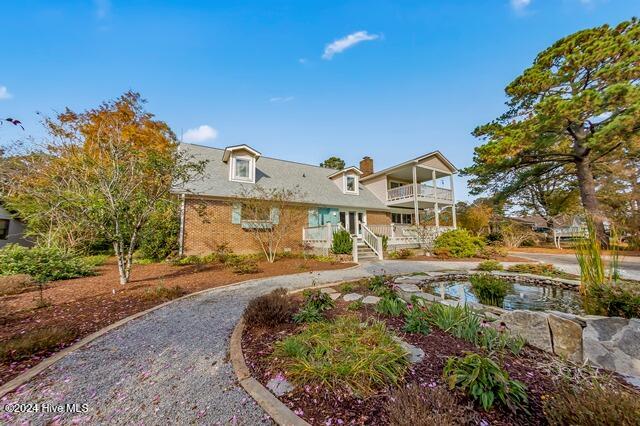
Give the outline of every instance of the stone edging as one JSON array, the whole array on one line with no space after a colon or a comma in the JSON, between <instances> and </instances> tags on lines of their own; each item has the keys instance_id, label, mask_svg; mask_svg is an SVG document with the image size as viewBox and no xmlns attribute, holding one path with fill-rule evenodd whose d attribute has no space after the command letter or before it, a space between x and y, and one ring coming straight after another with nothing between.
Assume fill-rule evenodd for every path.
<instances>
[{"instance_id":1,"label":"stone edging","mask_svg":"<svg viewBox=\"0 0 640 426\"><path fill-rule=\"evenodd\" d=\"M25 371L0 387L0 398L13 391L33 378L66 356L78 350L107 333L126 324L131 321L171 304L188 298L211 292L235 286L247 284L268 278L274 278L270 277L256 278L202 290L168 301L122 319L86 336L72 345L58 352ZM323 272L321 271L307 271L296 274L285 275L287 276L304 275L315 272ZM341 269L345 271L361 267L360 263L350 267ZM320 288L323 286L316 286Z\"/></svg>"},{"instance_id":2,"label":"stone edging","mask_svg":"<svg viewBox=\"0 0 640 426\"><path fill-rule=\"evenodd\" d=\"M244 389L258 404L278 425L285 426L310 426L309 424L294 413L283 403L278 399L266 388L254 378L251 375L245 363L244 356L242 350L242 335L244 328L244 320L240 319L233 331L230 341L230 357L233 368L240 384Z\"/></svg>"}]
</instances>

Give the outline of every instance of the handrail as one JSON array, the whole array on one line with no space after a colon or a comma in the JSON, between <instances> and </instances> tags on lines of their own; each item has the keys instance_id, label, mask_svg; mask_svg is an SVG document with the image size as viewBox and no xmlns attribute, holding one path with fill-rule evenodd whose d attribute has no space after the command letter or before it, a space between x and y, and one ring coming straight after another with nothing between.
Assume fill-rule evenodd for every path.
<instances>
[{"instance_id":1,"label":"handrail","mask_svg":"<svg viewBox=\"0 0 640 426\"><path fill-rule=\"evenodd\" d=\"M413 197L413 185L406 185L398 187L389 189L387 193L387 198L389 201L411 197Z\"/></svg>"},{"instance_id":2,"label":"handrail","mask_svg":"<svg viewBox=\"0 0 640 426\"><path fill-rule=\"evenodd\" d=\"M434 187L429 185L419 184L418 186L417 193L418 197L422 197L447 201L453 201L453 193L451 189ZM387 201L391 201L400 200L408 198L413 198L414 194L414 186L412 184L392 188L387 190Z\"/></svg>"},{"instance_id":3,"label":"handrail","mask_svg":"<svg viewBox=\"0 0 640 426\"><path fill-rule=\"evenodd\" d=\"M381 261L383 258L383 252L382 237L378 236L371 231L365 224L361 224L361 227L363 239L366 245L370 247L378 257Z\"/></svg>"}]
</instances>

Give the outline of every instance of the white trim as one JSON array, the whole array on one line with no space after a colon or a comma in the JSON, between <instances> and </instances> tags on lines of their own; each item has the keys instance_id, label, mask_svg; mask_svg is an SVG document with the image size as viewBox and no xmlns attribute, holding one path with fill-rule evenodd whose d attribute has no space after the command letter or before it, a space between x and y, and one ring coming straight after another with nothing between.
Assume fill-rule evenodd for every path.
<instances>
[{"instance_id":1,"label":"white trim","mask_svg":"<svg viewBox=\"0 0 640 426\"><path fill-rule=\"evenodd\" d=\"M351 166L344 169L340 170L339 170L329 175L328 177L331 178L338 176L342 174L345 174L349 172L354 172L358 174L358 175L362 175L363 173L360 169L354 166Z\"/></svg>"},{"instance_id":2,"label":"white trim","mask_svg":"<svg viewBox=\"0 0 640 426\"><path fill-rule=\"evenodd\" d=\"M225 148L223 154L223 162L228 162L234 151L242 150L246 150L256 158L260 158L262 154L258 151L245 144L230 146Z\"/></svg>"},{"instance_id":3,"label":"white trim","mask_svg":"<svg viewBox=\"0 0 640 426\"><path fill-rule=\"evenodd\" d=\"M355 195L359 195L359 176L356 174L350 173L346 173L343 177L343 193L346 194ZM353 178L354 180L354 191L348 190L348 186L347 183L349 178Z\"/></svg>"},{"instance_id":4,"label":"white trim","mask_svg":"<svg viewBox=\"0 0 640 426\"><path fill-rule=\"evenodd\" d=\"M231 181L243 183L255 183L255 171L256 167L255 162L255 158L251 156L245 155L231 155L231 160L229 166L229 180ZM249 176L246 178L236 176L236 164L237 160L244 160L249 162Z\"/></svg>"}]
</instances>

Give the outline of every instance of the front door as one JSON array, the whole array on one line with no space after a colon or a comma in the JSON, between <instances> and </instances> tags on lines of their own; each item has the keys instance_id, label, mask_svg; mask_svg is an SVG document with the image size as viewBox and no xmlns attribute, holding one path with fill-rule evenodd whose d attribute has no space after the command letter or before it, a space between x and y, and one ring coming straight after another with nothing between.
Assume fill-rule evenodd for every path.
<instances>
[{"instance_id":1,"label":"front door","mask_svg":"<svg viewBox=\"0 0 640 426\"><path fill-rule=\"evenodd\" d=\"M358 234L358 231L356 226L357 222L356 217L357 219L356 212L348 212L348 219L349 217L348 224L348 229L351 234Z\"/></svg>"}]
</instances>

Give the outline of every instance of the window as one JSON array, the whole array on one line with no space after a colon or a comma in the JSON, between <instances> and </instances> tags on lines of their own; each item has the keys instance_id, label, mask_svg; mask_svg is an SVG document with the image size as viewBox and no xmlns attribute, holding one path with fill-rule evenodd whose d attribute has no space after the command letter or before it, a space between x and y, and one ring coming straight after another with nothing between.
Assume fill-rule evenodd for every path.
<instances>
[{"instance_id":1,"label":"window","mask_svg":"<svg viewBox=\"0 0 640 426\"><path fill-rule=\"evenodd\" d=\"M358 192L358 179L356 175L345 175L344 180L344 192L347 193L357 194Z\"/></svg>"},{"instance_id":2,"label":"window","mask_svg":"<svg viewBox=\"0 0 640 426\"><path fill-rule=\"evenodd\" d=\"M255 228L268 229L279 224L280 212L280 208L266 205L244 205L241 203L233 203L231 211L231 224L240 224L243 229L250 229Z\"/></svg>"},{"instance_id":3,"label":"window","mask_svg":"<svg viewBox=\"0 0 640 426\"><path fill-rule=\"evenodd\" d=\"M390 184L390 189L396 188L399 187L406 185L404 184L399 182L391 181Z\"/></svg>"},{"instance_id":4,"label":"window","mask_svg":"<svg viewBox=\"0 0 640 426\"><path fill-rule=\"evenodd\" d=\"M413 214L396 213L392 213L392 223L397 224L412 224L413 222Z\"/></svg>"},{"instance_id":5,"label":"window","mask_svg":"<svg viewBox=\"0 0 640 426\"><path fill-rule=\"evenodd\" d=\"M8 233L9 235L9 230L10 220L4 219L0 219L0 240L1 240L7 239Z\"/></svg>"},{"instance_id":6,"label":"window","mask_svg":"<svg viewBox=\"0 0 640 426\"><path fill-rule=\"evenodd\" d=\"M247 182L254 182L255 175L254 171L255 163L253 158L244 156L234 156L231 162L230 180L234 181Z\"/></svg>"}]
</instances>

